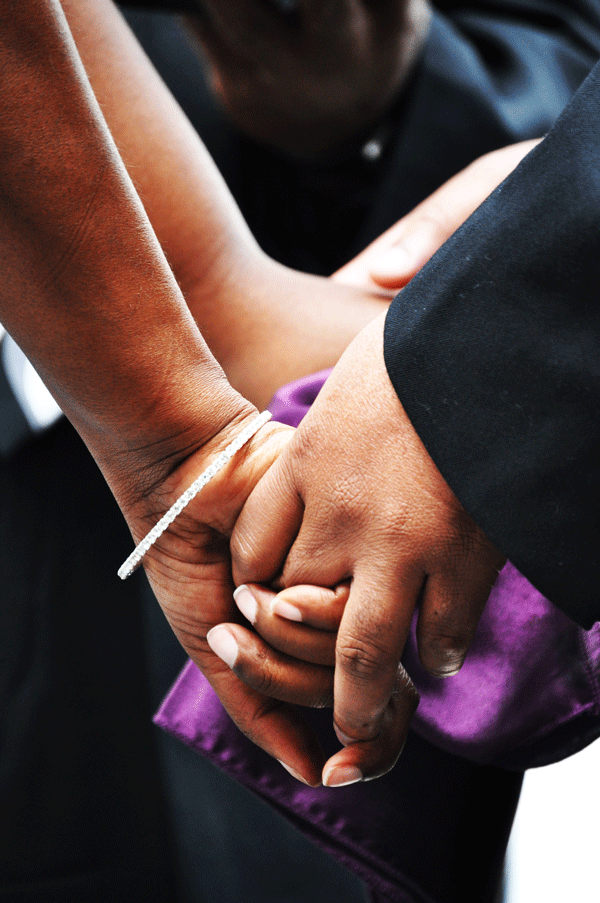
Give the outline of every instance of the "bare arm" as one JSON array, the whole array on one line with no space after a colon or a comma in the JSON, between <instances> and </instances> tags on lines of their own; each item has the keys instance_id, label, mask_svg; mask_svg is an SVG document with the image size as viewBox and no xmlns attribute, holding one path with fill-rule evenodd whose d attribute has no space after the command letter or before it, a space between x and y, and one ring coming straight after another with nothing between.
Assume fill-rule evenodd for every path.
<instances>
[{"instance_id":1,"label":"bare arm","mask_svg":"<svg viewBox=\"0 0 600 903\"><path fill-rule=\"evenodd\" d=\"M359 330L384 309L386 303L373 292L332 284L327 280L294 272L270 260L259 249L206 149L145 55L111 0L63 0L63 5L90 81L119 149L178 282L203 335L234 386L261 407L267 404L275 390L283 383L333 365Z\"/></svg>"},{"instance_id":2,"label":"bare arm","mask_svg":"<svg viewBox=\"0 0 600 903\"><path fill-rule=\"evenodd\" d=\"M58 401L103 462L115 452L143 448L149 441L191 430L190 441L201 442L221 426L219 415L208 423L203 389L223 393L223 412L244 409L200 337L102 119L85 78L57 3L33 1L12 5L13 9L3 20L0 64L4 88L0 101L0 222L3 259L2 321L42 373ZM164 342L166 329L177 341ZM189 381L194 379L198 389L190 393Z\"/></svg>"},{"instance_id":3,"label":"bare arm","mask_svg":"<svg viewBox=\"0 0 600 903\"><path fill-rule=\"evenodd\" d=\"M89 447L112 488L137 541L254 414L254 407L230 387L195 325L107 129L87 80L57 0L21 0L6 4L0 32L0 159L0 249L3 277L0 289L0 319L32 360ZM310 781L319 781L322 755L292 709L245 688L211 652L205 638L210 627L233 616L228 537L246 495L288 439L286 428L267 427L222 471L148 554L146 568L151 584L178 638L214 685L233 718L249 736Z\"/></svg>"}]
</instances>

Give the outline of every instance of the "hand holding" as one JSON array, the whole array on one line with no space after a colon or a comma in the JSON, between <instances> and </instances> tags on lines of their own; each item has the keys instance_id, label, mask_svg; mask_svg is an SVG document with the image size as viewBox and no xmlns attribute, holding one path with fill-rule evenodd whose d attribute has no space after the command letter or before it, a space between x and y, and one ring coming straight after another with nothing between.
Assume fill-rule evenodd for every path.
<instances>
[{"instance_id":1,"label":"hand holding","mask_svg":"<svg viewBox=\"0 0 600 903\"><path fill-rule=\"evenodd\" d=\"M270 423L245 445L183 511L145 556L144 565L152 588L175 634L185 650L206 676L237 726L254 742L283 763L309 785L320 783L324 757L317 741L294 708L247 686L213 652L205 640L209 629L224 621L236 621L239 617L233 601L228 540L236 518L249 492L292 435L292 429ZM136 542L140 540L179 496L241 430L252 416L252 409L240 412L215 436L187 460L157 489L147 495L135 505L122 505Z\"/></svg>"},{"instance_id":2,"label":"hand holding","mask_svg":"<svg viewBox=\"0 0 600 903\"><path fill-rule=\"evenodd\" d=\"M334 691L334 721L342 742L371 740L378 735L397 678L399 662L417 601L420 607L417 632L421 660L431 672L444 677L459 670L503 558L464 511L430 459L407 418L387 376L383 360L383 317L379 317L359 335L342 357L312 408L284 451L248 499L231 539L235 583L268 583L277 578L283 586L311 583L327 587L351 579L351 588L337 637Z\"/></svg>"},{"instance_id":3,"label":"hand holding","mask_svg":"<svg viewBox=\"0 0 600 903\"><path fill-rule=\"evenodd\" d=\"M207 637L210 647L225 659L236 675L252 688L280 700L315 707L332 706L336 634L350 592L349 583L344 583L333 589L311 586L290 587L277 594L268 588L255 585L238 587L234 595L238 608L254 629L237 624L225 624L212 628ZM352 743L331 757L323 767L323 783L327 786L341 786L361 780L369 780L387 773L394 765L403 748L410 723L418 702L418 694L403 667L399 666L395 685L376 737L367 741Z\"/></svg>"}]
</instances>

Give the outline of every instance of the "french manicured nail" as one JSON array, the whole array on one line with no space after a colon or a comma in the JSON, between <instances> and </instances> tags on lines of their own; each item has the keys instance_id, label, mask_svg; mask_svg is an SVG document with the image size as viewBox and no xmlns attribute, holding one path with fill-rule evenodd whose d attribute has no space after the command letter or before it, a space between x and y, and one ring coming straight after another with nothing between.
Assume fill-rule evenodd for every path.
<instances>
[{"instance_id":1,"label":"french manicured nail","mask_svg":"<svg viewBox=\"0 0 600 903\"><path fill-rule=\"evenodd\" d=\"M389 248L380 255L371 265L371 273L383 279L393 279L413 269L414 263L414 255L412 255L401 245L397 245Z\"/></svg>"},{"instance_id":2,"label":"french manicured nail","mask_svg":"<svg viewBox=\"0 0 600 903\"><path fill-rule=\"evenodd\" d=\"M297 780L305 784L309 783L301 776L301 775L290 766L281 760L278 760L280 765L290 774Z\"/></svg>"},{"instance_id":3,"label":"french manicured nail","mask_svg":"<svg viewBox=\"0 0 600 903\"><path fill-rule=\"evenodd\" d=\"M422 266L425 261L431 254L436 245L435 238L435 230L430 224L422 223L417 226L403 239L402 243L391 247L384 252L374 262L371 268L372 273L382 278L393 279Z\"/></svg>"},{"instance_id":4,"label":"french manicured nail","mask_svg":"<svg viewBox=\"0 0 600 903\"><path fill-rule=\"evenodd\" d=\"M329 787L340 787L345 786L362 781L363 777L362 773L358 768L351 766L333 766L325 771L323 777L323 785Z\"/></svg>"},{"instance_id":5,"label":"french manicured nail","mask_svg":"<svg viewBox=\"0 0 600 903\"><path fill-rule=\"evenodd\" d=\"M256 619L258 605L256 600L246 585L241 585L233 592L233 597L239 610L253 625Z\"/></svg>"},{"instance_id":6,"label":"french manicured nail","mask_svg":"<svg viewBox=\"0 0 600 903\"><path fill-rule=\"evenodd\" d=\"M231 668L235 665L239 649L237 642L231 632L223 625L218 625L210 630L207 635L207 642L213 652Z\"/></svg>"},{"instance_id":7,"label":"french manicured nail","mask_svg":"<svg viewBox=\"0 0 600 903\"><path fill-rule=\"evenodd\" d=\"M271 602L271 612L285 619L297 622L301 622L303 619L302 612L295 606L283 599L276 598Z\"/></svg>"}]
</instances>

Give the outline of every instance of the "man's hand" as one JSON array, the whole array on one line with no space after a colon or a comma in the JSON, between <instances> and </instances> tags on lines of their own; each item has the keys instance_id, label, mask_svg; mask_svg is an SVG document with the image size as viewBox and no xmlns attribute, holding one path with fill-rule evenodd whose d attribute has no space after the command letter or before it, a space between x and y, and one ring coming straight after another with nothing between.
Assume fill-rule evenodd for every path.
<instances>
[{"instance_id":1,"label":"man's hand","mask_svg":"<svg viewBox=\"0 0 600 903\"><path fill-rule=\"evenodd\" d=\"M283 12L279 3L256 0L204 0L198 3L198 15L188 18L208 60L213 88L234 124L253 138L299 157L314 157L333 149L336 145L370 127L391 104L408 76L428 32L429 10L426 0L395 0L373 3L358 0L298 0L291 12Z\"/></svg>"},{"instance_id":2,"label":"man's hand","mask_svg":"<svg viewBox=\"0 0 600 903\"><path fill-rule=\"evenodd\" d=\"M318 706L333 704L333 671L337 633L349 595L349 583L342 583L334 590L308 586L293 586L276 595L264 587L253 586L251 597L247 590L235 596L247 604L239 607L258 633L253 633L240 624L221 625L210 632L209 641L217 653L223 648L234 673L252 687L286 701ZM485 155L445 184L334 276L336 281L371 290L382 287L390 290L390 296L405 285L425 262L538 142L528 141ZM393 765L402 748L409 720L416 706L417 694L403 669L398 675L397 690L383 720L381 730L374 740L349 746L326 763L323 776L325 783L332 786L346 781L351 767L365 779L383 774ZM255 602L248 607L253 594ZM385 376L384 387L390 386Z\"/></svg>"},{"instance_id":3,"label":"man's hand","mask_svg":"<svg viewBox=\"0 0 600 903\"><path fill-rule=\"evenodd\" d=\"M420 656L426 668L441 677L459 670L503 558L465 512L437 470L412 427L389 380L383 361L383 317L377 319L360 334L343 356L296 434L250 497L236 525L231 544L235 583L268 583L276 579L284 586L308 583L332 587L347 579L353 581L337 638L334 692L334 722L343 744L376 738L397 680L399 662L415 606L420 605L417 633Z\"/></svg>"}]
</instances>

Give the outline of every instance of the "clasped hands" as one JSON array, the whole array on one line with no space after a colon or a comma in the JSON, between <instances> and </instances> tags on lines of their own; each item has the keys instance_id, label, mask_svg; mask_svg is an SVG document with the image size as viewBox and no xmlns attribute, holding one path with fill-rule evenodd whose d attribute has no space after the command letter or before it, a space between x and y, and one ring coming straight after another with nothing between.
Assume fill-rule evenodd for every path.
<instances>
[{"instance_id":1,"label":"clasped hands","mask_svg":"<svg viewBox=\"0 0 600 903\"><path fill-rule=\"evenodd\" d=\"M417 437L388 378L383 359L384 316L379 316L349 345L298 431L275 424L267 426L190 507L147 564L149 578L172 626L187 652L203 671L239 728L305 783L335 786L382 775L393 766L402 748L419 697L399 662L417 606L417 640L422 664L437 676L449 676L460 669L503 558L457 501ZM459 176L411 214L414 229L432 227L431 253L476 206L472 192L462 192ZM326 762L317 740L302 719L295 705L333 706L334 725L343 748ZM531 147L530 143L473 164L468 185L478 176L480 202ZM414 231L404 219L376 250L387 255L380 274L368 263L370 277L392 286L389 262L403 236ZM240 428L247 410L185 464L191 475ZM185 484L187 474L178 472L166 488L168 501ZM357 278L357 261L337 278ZM413 273L398 267L397 283L403 284ZM444 202L451 197L464 199L448 208ZM233 584L243 587L233 605ZM173 584L174 561L179 575Z\"/></svg>"}]
</instances>

